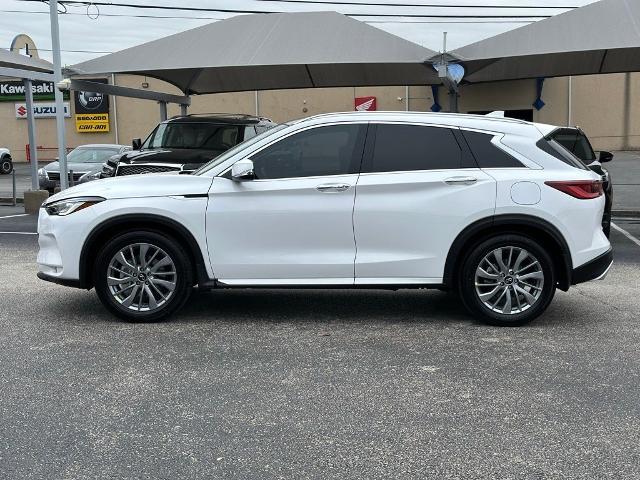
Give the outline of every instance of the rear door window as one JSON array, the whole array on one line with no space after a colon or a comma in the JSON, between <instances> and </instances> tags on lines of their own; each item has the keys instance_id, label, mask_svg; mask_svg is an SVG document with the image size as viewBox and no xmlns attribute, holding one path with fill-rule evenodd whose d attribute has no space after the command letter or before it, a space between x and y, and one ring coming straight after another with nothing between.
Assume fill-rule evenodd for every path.
<instances>
[{"instance_id":1,"label":"rear door window","mask_svg":"<svg viewBox=\"0 0 640 480\"><path fill-rule=\"evenodd\" d=\"M363 172L384 172L453 169L462 168L463 153L453 132L448 128L401 124L377 124L375 128L375 138L373 152L368 157L363 167Z\"/></svg>"}]
</instances>

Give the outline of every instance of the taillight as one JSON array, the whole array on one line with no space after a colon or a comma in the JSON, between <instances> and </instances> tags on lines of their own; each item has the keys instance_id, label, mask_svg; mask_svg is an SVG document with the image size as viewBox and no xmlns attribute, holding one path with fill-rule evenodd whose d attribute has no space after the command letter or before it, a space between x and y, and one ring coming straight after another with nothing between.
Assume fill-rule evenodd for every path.
<instances>
[{"instance_id":1,"label":"taillight","mask_svg":"<svg viewBox=\"0 0 640 480\"><path fill-rule=\"evenodd\" d=\"M603 190L602 181L548 181L544 183L575 198L582 199L593 199L603 195Z\"/></svg>"}]
</instances>

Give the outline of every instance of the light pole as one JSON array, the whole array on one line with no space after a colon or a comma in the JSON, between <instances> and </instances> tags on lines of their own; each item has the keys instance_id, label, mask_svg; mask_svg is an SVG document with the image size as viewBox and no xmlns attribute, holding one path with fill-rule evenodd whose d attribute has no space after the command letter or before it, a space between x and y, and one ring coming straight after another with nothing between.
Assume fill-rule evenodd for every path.
<instances>
[{"instance_id":1,"label":"light pole","mask_svg":"<svg viewBox=\"0 0 640 480\"><path fill-rule=\"evenodd\" d=\"M54 89L56 112L56 123L58 150L58 157L60 173L60 186L63 190L69 187L68 171L66 157L65 130L65 117L63 97L63 93L57 88L57 84L63 80L62 76L60 46L57 0L49 0L50 12L51 34L52 43L53 63Z\"/></svg>"}]
</instances>

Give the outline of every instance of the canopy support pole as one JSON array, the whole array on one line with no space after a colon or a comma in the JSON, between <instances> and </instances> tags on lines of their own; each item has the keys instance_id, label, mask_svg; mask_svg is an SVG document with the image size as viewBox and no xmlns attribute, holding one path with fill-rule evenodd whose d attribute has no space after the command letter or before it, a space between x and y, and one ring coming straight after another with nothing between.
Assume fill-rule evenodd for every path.
<instances>
[{"instance_id":1,"label":"canopy support pole","mask_svg":"<svg viewBox=\"0 0 640 480\"><path fill-rule=\"evenodd\" d=\"M31 177L31 189L34 191L39 190L38 169L38 164L36 143L35 136L35 121L33 107L33 103L32 80L25 78L23 82L25 89L25 96L27 113L29 148Z\"/></svg>"},{"instance_id":2,"label":"canopy support pole","mask_svg":"<svg viewBox=\"0 0 640 480\"><path fill-rule=\"evenodd\" d=\"M183 116L187 116L188 114L188 105L184 104L180 104L180 109L182 117Z\"/></svg>"},{"instance_id":3,"label":"canopy support pole","mask_svg":"<svg viewBox=\"0 0 640 480\"><path fill-rule=\"evenodd\" d=\"M56 112L56 122L57 138L58 156L60 175L60 188L63 190L69 188L65 138L65 117L63 95L59 88L54 88ZM58 0L49 1L52 47L54 85L62 81L61 59L58 16Z\"/></svg>"},{"instance_id":4,"label":"canopy support pole","mask_svg":"<svg viewBox=\"0 0 640 480\"><path fill-rule=\"evenodd\" d=\"M160 120L161 122L167 120L167 103L163 101L161 101L159 102L160 110Z\"/></svg>"},{"instance_id":5,"label":"canopy support pole","mask_svg":"<svg viewBox=\"0 0 640 480\"><path fill-rule=\"evenodd\" d=\"M454 113L458 113L459 111L458 102L458 98L459 96L457 88L453 89L449 89L449 108L450 112Z\"/></svg>"},{"instance_id":6,"label":"canopy support pole","mask_svg":"<svg viewBox=\"0 0 640 480\"><path fill-rule=\"evenodd\" d=\"M458 113L458 84L449 72L449 60L447 54L447 32L443 32L443 48L439 64L435 65L438 72L438 76L441 80L448 91L449 99L449 111L453 113Z\"/></svg>"}]
</instances>

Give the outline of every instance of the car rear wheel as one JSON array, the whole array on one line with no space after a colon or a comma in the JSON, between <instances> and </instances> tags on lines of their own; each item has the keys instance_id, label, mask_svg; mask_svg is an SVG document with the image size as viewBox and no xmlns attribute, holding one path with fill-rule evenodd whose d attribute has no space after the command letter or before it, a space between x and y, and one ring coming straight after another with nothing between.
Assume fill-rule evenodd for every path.
<instances>
[{"instance_id":1,"label":"car rear wheel","mask_svg":"<svg viewBox=\"0 0 640 480\"><path fill-rule=\"evenodd\" d=\"M96 291L103 304L114 314L129 321L142 322L150 322L162 320L174 313L185 303L190 295L193 275L191 263L187 254L177 241L172 238L150 231L135 231L120 235L108 242L106 247L98 254L94 278Z\"/></svg>"},{"instance_id":2,"label":"car rear wheel","mask_svg":"<svg viewBox=\"0 0 640 480\"><path fill-rule=\"evenodd\" d=\"M475 246L464 262L459 280L459 289L464 304L475 317L488 324L500 326L518 326L528 323L544 312L554 296L556 285L553 261L544 248L530 238L514 234L496 236Z\"/></svg>"},{"instance_id":3,"label":"car rear wheel","mask_svg":"<svg viewBox=\"0 0 640 480\"><path fill-rule=\"evenodd\" d=\"M1 159L0 160L0 174L10 174L13 170L13 165L11 157L7 156L6 156Z\"/></svg>"}]
</instances>

